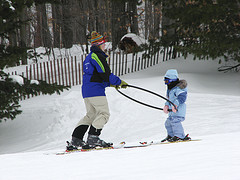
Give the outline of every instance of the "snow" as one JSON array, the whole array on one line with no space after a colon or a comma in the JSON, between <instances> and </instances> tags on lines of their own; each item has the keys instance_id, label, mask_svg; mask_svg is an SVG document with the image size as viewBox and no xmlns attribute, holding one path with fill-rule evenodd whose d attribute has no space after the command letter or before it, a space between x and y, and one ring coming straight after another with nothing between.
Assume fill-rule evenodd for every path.
<instances>
[{"instance_id":1,"label":"snow","mask_svg":"<svg viewBox=\"0 0 240 180\"><path fill-rule=\"evenodd\" d=\"M24 80L22 76L16 75L10 75L9 78L13 81L11 82L18 83L19 85L23 85L24 84ZM38 86L39 82L38 80L37 80L30 80L30 84L37 84Z\"/></svg>"},{"instance_id":2,"label":"snow","mask_svg":"<svg viewBox=\"0 0 240 180\"><path fill-rule=\"evenodd\" d=\"M24 84L24 80L21 76L17 75L10 75L9 78L13 80L11 81L19 84L19 85L23 85Z\"/></svg>"},{"instance_id":3,"label":"snow","mask_svg":"<svg viewBox=\"0 0 240 180\"><path fill-rule=\"evenodd\" d=\"M193 61L190 56L187 60L180 58L161 63L142 71L122 76L120 77L130 84L144 88L165 96L166 88L163 81L163 77L167 69L177 68L180 78L188 80L187 116L183 124L185 131L194 139L203 139L200 141L160 145L155 145L147 147L130 149L119 149L76 153L65 155L56 155L54 153L65 150L65 141L70 140L73 129L85 112L84 102L81 96L80 86L75 86L69 91L64 91L61 95L39 96L21 102L23 113L14 120L0 123L0 160L1 164L0 173L0 180L33 180L51 180L56 179L61 180L84 179L91 180L95 179L102 180L110 179L119 180L125 179L142 180L150 179L155 180L163 179L168 180L240 180L240 145L239 141L240 133L240 74L235 72L221 73L217 71L218 61L214 60L202 61ZM107 88L107 95L111 116L102 133L101 138L107 141L115 143L125 141L130 144L141 141L160 140L166 137L164 125L167 115L160 111L140 105L122 96L114 88ZM163 107L165 101L155 96L130 87L121 91L141 101L159 107Z\"/></svg>"},{"instance_id":4,"label":"snow","mask_svg":"<svg viewBox=\"0 0 240 180\"><path fill-rule=\"evenodd\" d=\"M15 11L15 9L12 5L12 1L8 0L6 0L9 4L10 9L13 11Z\"/></svg>"},{"instance_id":5,"label":"snow","mask_svg":"<svg viewBox=\"0 0 240 180\"><path fill-rule=\"evenodd\" d=\"M132 38L133 42L134 40L138 46L143 45L141 44L147 43L146 39L143 38L133 33L127 33L129 34L125 34L121 39L122 41L125 37Z\"/></svg>"},{"instance_id":6,"label":"snow","mask_svg":"<svg viewBox=\"0 0 240 180\"><path fill-rule=\"evenodd\" d=\"M39 81L37 80L30 80L30 84L34 84L39 85Z\"/></svg>"}]
</instances>

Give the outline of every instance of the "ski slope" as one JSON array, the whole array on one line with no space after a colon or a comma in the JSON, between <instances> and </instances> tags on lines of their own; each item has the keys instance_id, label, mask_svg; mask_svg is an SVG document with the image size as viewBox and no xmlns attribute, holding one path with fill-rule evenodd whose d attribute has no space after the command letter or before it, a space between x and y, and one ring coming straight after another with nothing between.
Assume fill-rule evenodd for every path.
<instances>
[{"instance_id":1,"label":"ski slope","mask_svg":"<svg viewBox=\"0 0 240 180\"><path fill-rule=\"evenodd\" d=\"M74 179L99 180L121 180L125 179L138 180L157 180L161 179L168 180L240 180L240 144L239 140L240 134L240 74L233 72L223 73L217 72L218 61L193 61L190 56L187 60L181 58L161 63L148 69L128 75L121 76L127 83L150 90L165 96L166 88L163 81L163 77L167 69L174 68L178 70L180 78L188 81L187 117L183 124L185 131L194 139L202 139L202 141L160 145L130 149L122 149L75 153L61 156L53 153L65 150L65 141L71 139L71 133L81 117L85 115L85 109L83 100L81 96L80 86L76 86L60 95L44 96L35 97L21 102L23 113L14 120L0 123L0 180L70 180ZM100 137L106 141L117 143L123 141L134 143L141 141L162 140L166 135L164 124L167 115L160 111L140 105L124 97L113 88L107 88L106 92L109 103L111 116ZM143 102L160 107L164 106L164 100L150 94L131 88L121 91Z\"/></svg>"}]
</instances>

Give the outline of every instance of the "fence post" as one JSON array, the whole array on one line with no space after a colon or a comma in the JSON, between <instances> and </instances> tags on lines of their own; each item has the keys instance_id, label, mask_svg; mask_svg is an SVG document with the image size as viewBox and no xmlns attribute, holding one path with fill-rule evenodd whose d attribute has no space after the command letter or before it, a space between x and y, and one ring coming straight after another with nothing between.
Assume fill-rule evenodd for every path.
<instances>
[{"instance_id":1,"label":"fence post","mask_svg":"<svg viewBox=\"0 0 240 180\"><path fill-rule=\"evenodd\" d=\"M40 77L39 77L41 81L43 79L42 70L42 63L39 64L39 69Z\"/></svg>"},{"instance_id":2,"label":"fence post","mask_svg":"<svg viewBox=\"0 0 240 180\"><path fill-rule=\"evenodd\" d=\"M127 74L127 66L128 68L127 63L127 52L125 55L126 60L125 61L125 74Z\"/></svg>"},{"instance_id":3,"label":"fence post","mask_svg":"<svg viewBox=\"0 0 240 180\"><path fill-rule=\"evenodd\" d=\"M43 79L42 80L46 81L46 71L45 62L43 62Z\"/></svg>"},{"instance_id":4,"label":"fence post","mask_svg":"<svg viewBox=\"0 0 240 180\"><path fill-rule=\"evenodd\" d=\"M121 75L123 75L124 67L124 51L122 54L122 66L121 70L122 68Z\"/></svg>"},{"instance_id":5,"label":"fence post","mask_svg":"<svg viewBox=\"0 0 240 180\"><path fill-rule=\"evenodd\" d=\"M73 68L74 64L73 61L74 63L73 58L71 55L71 64L72 78L72 83L73 87L75 83L74 82L74 66Z\"/></svg>"},{"instance_id":6,"label":"fence post","mask_svg":"<svg viewBox=\"0 0 240 180\"><path fill-rule=\"evenodd\" d=\"M121 51L119 54L119 65L118 76L120 76L121 70Z\"/></svg>"},{"instance_id":7,"label":"fence post","mask_svg":"<svg viewBox=\"0 0 240 180\"><path fill-rule=\"evenodd\" d=\"M50 84L51 83L50 80L51 79L50 76L49 65L49 61L47 61L47 67L48 79L48 83Z\"/></svg>"},{"instance_id":8,"label":"fence post","mask_svg":"<svg viewBox=\"0 0 240 180\"><path fill-rule=\"evenodd\" d=\"M146 69L147 59L146 54L144 57L144 69Z\"/></svg>"},{"instance_id":9,"label":"fence post","mask_svg":"<svg viewBox=\"0 0 240 180\"><path fill-rule=\"evenodd\" d=\"M37 80L39 80L39 67L38 66L39 64L37 62L36 66L37 72Z\"/></svg>"},{"instance_id":10,"label":"fence post","mask_svg":"<svg viewBox=\"0 0 240 180\"><path fill-rule=\"evenodd\" d=\"M56 60L54 60L53 63L54 74L55 78L54 79L56 80L53 82L57 84L57 75L56 70L57 72L56 67Z\"/></svg>"},{"instance_id":11,"label":"fence post","mask_svg":"<svg viewBox=\"0 0 240 180\"><path fill-rule=\"evenodd\" d=\"M169 47L169 55L168 59L169 61L172 57L172 47Z\"/></svg>"},{"instance_id":12,"label":"fence post","mask_svg":"<svg viewBox=\"0 0 240 180\"><path fill-rule=\"evenodd\" d=\"M78 84L77 75L77 60L75 55L75 73L76 81L76 85L80 84L79 82Z\"/></svg>"},{"instance_id":13,"label":"fence post","mask_svg":"<svg viewBox=\"0 0 240 180\"><path fill-rule=\"evenodd\" d=\"M67 61L65 57L64 59L64 67L65 75L66 87L68 84L67 71L67 62L65 61Z\"/></svg>"},{"instance_id":14,"label":"fence post","mask_svg":"<svg viewBox=\"0 0 240 180\"><path fill-rule=\"evenodd\" d=\"M26 66L26 77L28 80L28 66Z\"/></svg>"},{"instance_id":15,"label":"fence post","mask_svg":"<svg viewBox=\"0 0 240 180\"><path fill-rule=\"evenodd\" d=\"M33 79L32 78L32 65L30 65L30 70L29 68L30 73L29 76L29 80Z\"/></svg>"},{"instance_id":16,"label":"fence post","mask_svg":"<svg viewBox=\"0 0 240 180\"><path fill-rule=\"evenodd\" d=\"M118 72L118 55L120 54L116 53L116 65L115 70L116 68L115 72L116 71L115 73L117 76Z\"/></svg>"},{"instance_id":17,"label":"fence post","mask_svg":"<svg viewBox=\"0 0 240 180\"><path fill-rule=\"evenodd\" d=\"M81 84L81 70L80 63L78 63L79 75L79 84Z\"/></svg>"},{"instance_id":18,"label":"fence post","mask_svg":"<svg viewBox=\"0 0 240 180\"><path fill-rule=\"evenodd\" d=\"M152 60L153 54L152 55L153 51L151 47L149 53L150 62L150 66L154 65L153 64L153 58Z\"/></svg>"},{"instance_id":19,"label":"fence post","mask_svg":"<svg viewBox=\"0 0 240 180\"><path fill-rule=\"evenodd\" d=\"M58 79L59 83L58 81L59 84L57 85L61 85L61 81L60 70L61 72L60 66L59 59L57 59L57 63L58 75Z\"/></svg>"},{"instance_id":20,"label":"fence post","mask_svg":"<svg viewBox=\"0 0 240 180\"><path fill-rule=\"evenodd\" d=\"M138 58L138 54L136 54L135 63L135 72L137 69L137 64ZM139 62L138 61L138 63L139 63ZM138 65L139 67L139 64Z\"/></svg>"},{"instance_id":21,"label":"fence post","mask_svg":"<svg viewBox=\"0 0 240 180\"><path fill-rule=\"evenodd\" d=\"M60 63L61 67L62 79L62 85L64 85L64 77L63 64L63 59L61 57L60 61L61 65Z\"/></svg>"},{"instance_id":22,"label":"fence post","mask_svg":"<svg viewBox=\"0 0 240 180\"><path fill-rule=\"evenodd\" d=\"M156 61L156 49L154 47L154 51L152 52L154 52L153 65L155 65Z\"/></svg>"},{"instance_id":23,"label":"fence post","mask_svg":"<svg viewBox=\"0 0 240 180\"><path fill-rule=\"evenodd\" d=\"M132 53L132 68L131 72L133 72L134 66L134 57L135 53Z\"/></svg>"},{"instance_id":24,"label":"fence post","mask_svg":"<svg viewBox=\"0 0 240 180\"><path fill-rule=\"evenodd\" d=\"M53 61L49 61L50 65L51 75L52 85L54 83L53 70L53 64L52 66Z\"/></svg>"},{"instance_id":25,"label":"fence post","mask_svg":"<svg viewBox=\"0 0 240 180\"><path fill-rule=\"evenodd\" d=\"M35 68L35 64L33 64L33 78L35 81L36 77Z\"/></svg>"},{"instance_id":26,"label":"fence post","mask_svg":"<svg viewBox=\"0 0 240 180\"><path fill-rule=\"evenodd\" d=\"M112 69L111 69L113 73L114 74L115 74L114 69L114 60L115 52L113 50L112 55L112 61L111 59L112 65ZM110 57L111 57L111 56L110 55Z\"/></svg>"},{"instance_id":27,"label":"fence post","mask_svg":"<svg viewBox=\"0 0 240 180\"><path fill-rule=\"evenodd\" d=\"M165 48L163 48L163 55L162 62L164 62L165 50Z\"/></svg>"},{"instance_id":28,"label":"fence post","mask_svg":"<svg viewBox=\"0 0 240 180\"><path fill-rule=\"evenodd\" d=\"M69 86L71 86L71 78L70 65L70 61L69 56L67 60L68 68L68 74L69 78L68 76L69 80Z\"/></svg>"},{"instance_id":29,"label":"fence post","mask_svg":"<svg viewBox=\"0 0 240 180\"><path fill-rule=\"evenodd\" d=\"M166 61L169 60L169 47L167 47L167 52Z\"/></svg>"},{"instance_id":30,"label":"fence post","mask_svg":"<svg viewBox=\"0 0 240 180\"><path fill-rule=\"evenodd\" d=\"M139 56L138 61L138 72L140 70L140 66L141 62L140 63L141 60ZM142 60L142 62L143 62L143 61Z\"/></svg>"}]
</instances>

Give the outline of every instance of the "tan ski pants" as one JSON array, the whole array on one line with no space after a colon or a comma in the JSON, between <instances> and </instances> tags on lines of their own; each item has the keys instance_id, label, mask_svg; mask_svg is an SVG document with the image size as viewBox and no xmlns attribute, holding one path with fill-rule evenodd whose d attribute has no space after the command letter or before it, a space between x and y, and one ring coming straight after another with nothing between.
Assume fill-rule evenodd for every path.
<instances>
[{"instance_id":1,"label":"tan ski pants","mask_svg":"<svg viewBox=\"0 0 240 180\"><path fill-rule=\"evenodd\" d=\"M87 125L91 126L91 125L97 129L102 129L104 126L108 121L110 116L108 104L106 96L98 96L94 97L84 98L85 105L87 113L86 114L79 122L77 125L77 126L82 125Z\"/></svg>"}]
</instances>

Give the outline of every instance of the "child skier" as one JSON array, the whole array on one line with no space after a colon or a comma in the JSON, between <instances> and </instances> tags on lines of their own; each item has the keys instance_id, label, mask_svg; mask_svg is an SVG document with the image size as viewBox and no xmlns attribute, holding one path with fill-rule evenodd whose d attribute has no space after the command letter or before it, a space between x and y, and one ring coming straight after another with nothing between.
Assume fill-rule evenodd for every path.
<instances>
[{"instance_id":1,"label":"child skier","mask_svg":"<svg viewBox=\"0 0 240 180\"><path fill-rule=\"evenodd\" d=\"M179 80L178 75L178 73L176 69L169 69L166 73L164 79L165 83L167 86L167 98L176 106L174 107L171 103L167 102L166 102L164 107L163 109L164 113L169 114L169 115L165 123L165 127L167 131L167 137L160 142L164 142L167 141L172 142L184 140L190 140L191 138L187 135L185 136L184 130L181 122L185 120L186 109L186 105L185 102L187 98L187 84L186 80Z\"/></svg>"}]
</instances>

